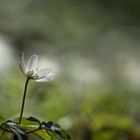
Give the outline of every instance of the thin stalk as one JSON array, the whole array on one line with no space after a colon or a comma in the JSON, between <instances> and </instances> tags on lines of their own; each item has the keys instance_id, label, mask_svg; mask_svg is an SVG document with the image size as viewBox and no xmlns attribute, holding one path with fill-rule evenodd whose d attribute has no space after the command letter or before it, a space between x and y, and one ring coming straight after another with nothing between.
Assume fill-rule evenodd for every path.
<instances>
[{"instance_id":1,"label":"thin stalk","mask_svg":"<svg viewBox=\"0 0 140 140\"><path fill-rule=\"evenodd\" d=\"M20 114L19 123L20 125L21 123L23 114L25 102L26 94L28 83L30 79L29 76L26 80L25 85L23 96L22 105Z\"/></svg>"},{"instance_id":2,"label":"thin stalk","mask_svg":"<svg viewBox=\"0 0 140 140\"><path fill-rule=\"evenodd\" d=\"M37 131L42 130L42 128L36 128L36 129L26 132L26 134L28 134L33 133Z\"/></svg>"}]
</instances>

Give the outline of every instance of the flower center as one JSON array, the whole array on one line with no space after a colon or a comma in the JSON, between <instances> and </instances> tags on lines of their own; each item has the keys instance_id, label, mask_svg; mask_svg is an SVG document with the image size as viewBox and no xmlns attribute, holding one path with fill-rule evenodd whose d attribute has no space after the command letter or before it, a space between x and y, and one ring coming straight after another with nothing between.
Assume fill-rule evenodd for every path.
<instances>
[{"instance_id":1,"label":"flower center","mask_svg":"<svg viewBox=\"0 0 140 140\"><path fill-rule=\"evenodd\" d=\"M26 75L28 77L31 79L36 80L39 78L39 75L36 74L32 71L28 71Z\"/></svg>"},{"instance_id":2,"label":"flower center","mask_svg":"<svg viewBox=\"0 0 140 140\"><path fill-rule=\"evenodd\" d=\"M35 74L31 76L33 77L32 78L33 80L37 80L39 77L39 75Z\"/></svg>"},{"instance_id":3,"label":"flower center","mask_svg":"<svg viewBox=\"0 0 140 140\"><path fill-rule=\"evenodd\" d=\"M33 75L33 71L28 71L26 75L31 78Z\"/></svg>"}]
</instances>

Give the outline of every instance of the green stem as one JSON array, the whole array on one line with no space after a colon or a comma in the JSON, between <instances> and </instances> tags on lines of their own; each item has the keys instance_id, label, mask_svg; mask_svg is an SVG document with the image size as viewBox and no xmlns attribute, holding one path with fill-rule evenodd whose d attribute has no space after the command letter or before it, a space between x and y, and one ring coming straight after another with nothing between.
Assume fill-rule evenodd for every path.
<instances>
[{"instance_id":1,"label":"green stem","mask_svg":"<svg viewBox=\"0 0 140 140\"><path fill-rule=\"evenodd\" d=\"M37 131L42 130L42 128L36 128L36 129L26 132L26 134L28 134L33 133Z\"/></svg>"},{"instance_id":2,"label":"green stem","mask_svg":"<svg viewBox=\"0 0 140 140\"><path fill-rule=\"evenodd\" d=\"M21 112L20 113L19 124L21 124L23 114L25 102L26 94L28 83L30 79L29 76L26 81L24 91L22 103Z\"/></svg>"}]
</instances>

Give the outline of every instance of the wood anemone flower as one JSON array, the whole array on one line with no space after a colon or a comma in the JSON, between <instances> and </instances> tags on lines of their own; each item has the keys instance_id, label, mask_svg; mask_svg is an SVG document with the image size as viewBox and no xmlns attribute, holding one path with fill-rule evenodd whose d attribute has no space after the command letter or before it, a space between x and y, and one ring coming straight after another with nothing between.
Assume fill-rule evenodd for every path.
<instances>
[{"instance_id":1,"label":"wood anemone flower","mask_svg":"<svg viewBox=\"0 0 140 140\"><path fill-rule=\"evenodd\" d=\"M49 81L53 79L54 75L51 70L52 69L45 68L47 69L43 69L38 71L37 67L38 63L38 56L36 55L32 55L26 64L24 58L24 54L22 51L19 55L19 63L21 71L30 79L31 79L37 82L45 82Z\"/></svg>"}]
</instances>

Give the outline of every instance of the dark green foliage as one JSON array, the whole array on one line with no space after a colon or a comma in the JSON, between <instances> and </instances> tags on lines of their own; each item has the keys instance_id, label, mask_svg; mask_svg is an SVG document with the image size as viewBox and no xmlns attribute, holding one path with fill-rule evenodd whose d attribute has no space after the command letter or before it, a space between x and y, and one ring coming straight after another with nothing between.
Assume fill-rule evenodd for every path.
<instances>
[{"instance_id":1,"label":"dark green foliage","mask_svg":"<svg viewBox=\"0 0 140 140\"><path fill-rule=\"evenodd\" d=\"M14 121L9 120L4 122L5 123L1 123L0 132L0 136L8 139L21 140L28 140L29 135L33 135L36 136L42 140L70 140L71 138L67 132L63 129L56 123L51 121L47 122L42 122L34 117L30 117L28 118L23 118L21 124L17 123L19 119L19 118Z\"/></svg>"}]
</instances>

